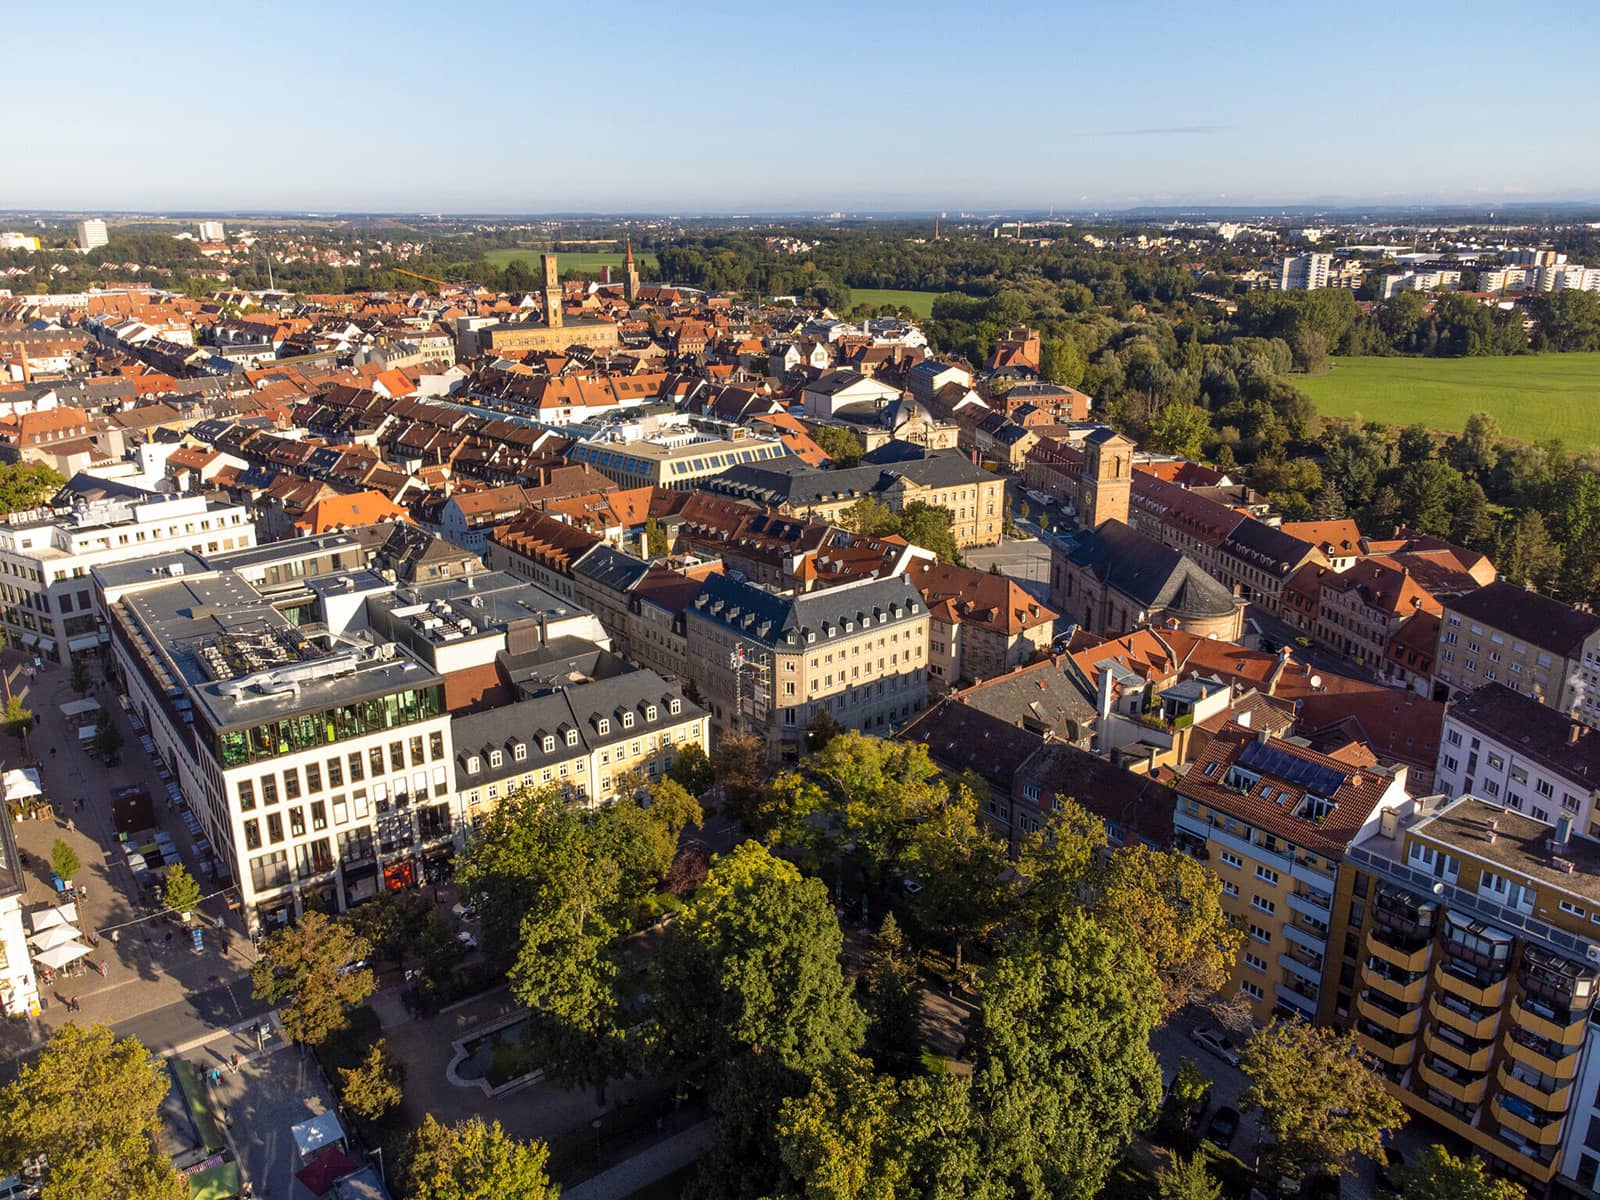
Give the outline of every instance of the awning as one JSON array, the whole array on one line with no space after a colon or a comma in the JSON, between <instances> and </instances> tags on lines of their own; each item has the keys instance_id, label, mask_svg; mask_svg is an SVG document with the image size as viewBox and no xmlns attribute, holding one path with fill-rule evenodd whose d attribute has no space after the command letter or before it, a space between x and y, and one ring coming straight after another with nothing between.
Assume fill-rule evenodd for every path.
<instances>
[{"instance_id":1,"label":"awning","mask_svg":"<svg viewBox=\"0 0 1600 1200\"><path fill-rule=\"evenodd\" d=\"M27 633L22 636L22 643L27 646L34 647L38 645L38 635L34 633Z\"/></svg>"},{"instance_id":2,"label":"awning","mask_svg":"<svg viewBox=\"0 0 1600 1200\"><path fill-rule=\"evenodd\" d=\"M68 649L74 652L98 647L101 640L99 636L94 634L80 636L72 639L68 643Z\"/></svg>"},{"instance_id":3,"label":"awning","mask_svg":"<svg viewBox=\"0 0 1600 1200\"><path fill-rule=\"evenodd\" d=\"M31 768L5 770L0 776L0 792L6 800L19 800L41 795L42 788L38 771Z\"/></svg>"},{"instance_id":4,"label":"awning","mask_svg":"<svg viewBox=\"0 0 1600 1200\"><path fill-rule=\"evenodd\" d=\"M39 648L42 654L47 655L54 655L56 648L56 644L54 640L49 638L45 638L40 641Z\"/></svg>"},{"instance_id":5,"label":"awning","mask_svg":"<svg viewBox=\"0 0 1600 1200\"><path fill-rule=\"evenodd\" d=\"M37 951L45 951L74 942L80 935L80 931L73 925L58 924L34 933L28 939Z\"/></svg>"},{"instance_id":6,"label":"awning","mask_svg":"<svg viewBox=\"0 0 1600 1200\"><path fill-rule=\"evenodd\" d=\"M59 906L40 909L29 914L32 928L36 931L62 925L74 926L78 919L75 903L68 903Z\"/></svg>"},{"instance_id":7,"label":"awning","mask_svg":"<svg viewBox=\"0 0 1600 1200\"><path fill-rule=\"evenodd\" d=\"M302 1157L311 1154L322 1148L343 1142L344 1132L336 1114L332 1112L325 1112L292 1126L291 1131L298 1151Z\"/></svg>"},{"instance_id":8,"label":"awning","mask_svg":"<svg viewBox=\"0 0 1600 1200\"><path fill-rule=\"evenodd\" d=\"M69 719L93 713L98 712L101 706L97 700L85 698L58 705L59 710L63 716Z\"/></svg>"},{"instance_id":9,"label":"awning","mask_svg":"<svg viewBox=\"0 0 1600 1200\"><path fill-rule=\"evenodd\" d=\"M79 727L77 737L80 744L93 741L97 733L97 724L90 724Z\"/></svg>"},{"instance_id":10,"label":"awning","mask_svg":"<svg viewBox=\"0 0 1600 1200\"><path fill-rule=\"evenodd\" d=\"M192 1173L188 1178L190 1200L232 1200L241 1194L241 1178L238 1164L231 1162Z\"/></svg>"},{"instance_id":11,"label":"awning","mask_svg":"<svg viewBox=\"0 0 1600 1200\"><path fill-rule=\"evenodd\" d=\"M73 940L36 955L36 961L47 967L59 968L88 955L91 951L90 947L80 942Z\"/></svg>"},{"instance_id":12,"label":"awning","mask_svg":"<svg viewBox=\"0 0 1600 1200\"><path fill-rule=\"evenodd\" d=\"M308 1189L317 1196L323 1196L331 1190L335 1182L357 1170L360 1165L347 1154L341 1146L334 1145L324 1147L303 1167L294 1176Z\"/></svg>"}]
</instances>

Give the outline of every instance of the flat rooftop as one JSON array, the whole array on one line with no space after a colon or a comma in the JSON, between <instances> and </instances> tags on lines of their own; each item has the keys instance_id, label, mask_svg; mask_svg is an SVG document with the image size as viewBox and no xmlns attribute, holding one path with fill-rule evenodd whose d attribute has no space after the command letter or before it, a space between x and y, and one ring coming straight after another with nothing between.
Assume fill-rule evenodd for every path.
<instances>
[{"instance_id":1,"label":"flat rooftop","mask_svg":"<svg viewBox=\"0 0 1600 1200\"><path fill-rule=\"evenodd\" d=\"M1510 809L1467 796L1412 824L1410 832L1443 846L1458 849L1464 854L1506 867L1508 871L1534 880L1537 884L1600 903L1600 843L1574 834L1557 853L1548 846L1556 831L1550 826ZM1496 823L1494 842L1488 840L1490 819ZM1570 873L1557 865L1557 859L1574 865Z\"/></svg>"},{"instance_id":2,"label":"flat rooftop","mask_svg":"<svg viewBox=\"0 0 1600 1200\"><path fill-rule=\"evenodd\" d=\"M143 656L180 688L217 731L259 724L295 712L315 711L443 682L440 676L389 646L351 641L331 643L296 627L268 604L250 584L233 573L201 579L180 580L128 596L117 605L137 634Z\"/></svg>"},{"instance_id":3,"label":"flat rooftop","mask_svg":"<svg viewBox=\"0 0 1600 1200\"><path fill-rule=\"evenodd\" d=\"M589 615L586 609L543 588L504 572L497 571L403 586L391 594L373 598L372 602L398 622L405 622L416 633L434 643L498 632L521 621L557 621Z\"/></svg>"}]
</instances>

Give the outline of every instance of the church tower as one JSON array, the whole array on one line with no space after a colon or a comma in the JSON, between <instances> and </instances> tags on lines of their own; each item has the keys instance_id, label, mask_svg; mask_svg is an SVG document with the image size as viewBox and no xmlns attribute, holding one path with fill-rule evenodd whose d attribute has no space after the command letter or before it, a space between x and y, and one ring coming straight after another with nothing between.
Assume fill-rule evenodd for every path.
<instances>
[{"instance_id":1,"label":"church tower","mask_svg":"<svg viewBox=\"0 0 1600 1200\"><path fill-rule=\"evenodd\" d=\"M564 317L563 308L563 294L558 272L557 254L549 253L541 256L544 281L542 291L546 326L557 329L562 326Z\"/></svg>"},{"instance_id":2,"label":"church tower","mask_svg":"<svg viewBox=\"0 0 1600 1200\"><path fill-rule=\"evenodd\" d=\"M626 254L624 268L624 294L626 299L631 302L635 300L639 289L639 277L632 250L630 237L627 242Z\"/></svg>"},{"instance_id":3,"label":"church tower","mask_svg":"<svg viewBox=\"0 0 1600 1200\"><path fill-rule=\"evenodd\" d=\"M1110 429L1099 429L1084 441L1085 463L1078 487L1077 520L1084 529L1096 529L1109 519L1128 525L1130 516L1132 459L1135 445L1130 439Z\"/></svg>"}]
</instances>

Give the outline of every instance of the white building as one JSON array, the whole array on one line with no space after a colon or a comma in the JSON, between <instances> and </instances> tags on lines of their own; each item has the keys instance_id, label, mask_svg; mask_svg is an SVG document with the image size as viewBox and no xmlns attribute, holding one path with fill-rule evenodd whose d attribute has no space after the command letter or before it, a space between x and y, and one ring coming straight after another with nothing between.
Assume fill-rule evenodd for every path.
<instances>
[{"instance_id":1,"label":"white building","mask_svg":"<svg viewBox=\"0 0 1600 1200\"><path fill-rule=\"evenodd\" d=\"M0 905L0 1009L9 1017L35 1016L39 1010L39 994L21 906L26 887L8 818L0 822Z\"/></svg>"},{"instance_id":2,"label":"white building","mask_svg":"<svg viewBox=\"0 0 1600 1200\"><path fill-rule=\"evenodd\" d=\"M0 251L17 251L32 252L39 250L39 240L37 236L28 235L10 231L0 231Z\"/></svg>"},{"instance_id":3,"label":"white building","mask_svg":"<svg viewBox=\"0 0 1600 1200\"><path fill-rule=\"evenodd\" d=\"M107 225L100 219L89 219L77 223L77 241L80 251L87 252L98 247L106 245L108 241Z\"/></svg>"},{"instance_id":4,"label":"white building","mask_svg":"<svg viewBox=\"0 0 1600 1200\"><path fill-rule=\"evenodd\" d=\"M90 574L99 565L185 550L206 554L255 546L255 529L246 507L195 496L174 499L95 481L90 482L122 494L95 500L78 499L68 506L13 514L0 524L0 624L9 645L24 647L62 663L107 643L103 614L97 606Z\"/></svg>"},{"instance_id":5,"label":"white building","mask_svg":"<svg viewBox=\"0 0 1600 1200\"><path fill-rule=\"evenodd\" d=\"M1278 284L1279 290L1311 290L1328 286L1332 255L1325 253L1308 253L1283 259L1280 265Z\"/></svg>"},{"instance_id":6,"label":"white building","mask_svg":"<svg viewBox=\"0 0 1600 1200\"><path fill-rule=\"evenodd\" d=\"M1435 291L1454 291L1459 289L1462 277L1461 271L1453 269L1429 269L1382 276L1381 299L1388 299L1401 291L1410 290L1430 292Z\"/></svg>"},{"instance_id":7,"label":"white building","mask_svg":"<svg viewBox=\"0 0 1600 1200\"><path fill-rule=\"evenodd\" d=\"M197 223L198 237L202 243L216 243L225 241L225 230L223 222L212 220L205 220Z\"/></svg>"},{"instance_id":8,"label":"white building","mask_svg":"<svg viewBox=\"0 0 1600 1200\"><path fill-rule=\"evenodd\" d=\"M1501 684L1492 682L1452 702L1446 710L1435 779L1436 790L1452 797L1473 794L1549 825L1568 817L1577 833L1600 838L1595 802L1600 793L1600 732Z\"/></svg>"}]
</instances>

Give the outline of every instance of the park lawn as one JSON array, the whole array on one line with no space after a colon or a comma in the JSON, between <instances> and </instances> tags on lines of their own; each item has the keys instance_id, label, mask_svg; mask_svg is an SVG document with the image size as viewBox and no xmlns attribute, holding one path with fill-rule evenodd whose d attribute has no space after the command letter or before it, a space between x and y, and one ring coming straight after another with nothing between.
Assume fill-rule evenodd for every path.
<instances>
[{"instance_id":1,"label":"park lawn","mask_svg":"<svg viewBox=\"0 0 1600 1200\"><path fill-rule=\"evenodd\" d=\"M1293 384L1313 399L1324 416L1352 416L1404 425L1420 422L1432 429L1459 433L1468 417L1478 411L1494 414L1506 436L1531 441L1557 437L1573 448L1600 443L1600 352L1459 358L1364 357L1335 359L1327 373L1293 377Z\"/></svg>"},{"instance_id":2,"label":"park lawn","mask_svg":"<svg viewBox=\"0 0 1600 1200\"><path fill-rule=\"evenodd\" d=\"M610 265L613 269L613 277L620 282L620 271L625 259L625 252L557 252L561 271L577 270L599 276L601 267ZM482 256L496 268L503 269L513 261L520 260L526 270L539 271L541 250L504 248L488 251ZM654 253L639 251L634 254L636 265L641 272L654 271L658 264Z\"/></svg>"},{"instance_id":3,"label":"park lawn","mask_svg":"<svg viewBox=\"0 0 1600 1200\"><path fill-rule=\"evenodd\" d=\"M863 304L875 309L884 305L904 306L921 318L930 318L933 303L941 293L911 290L859 288L851 287L850 292L850 307Z\"/></svg>"}]
</instances>

